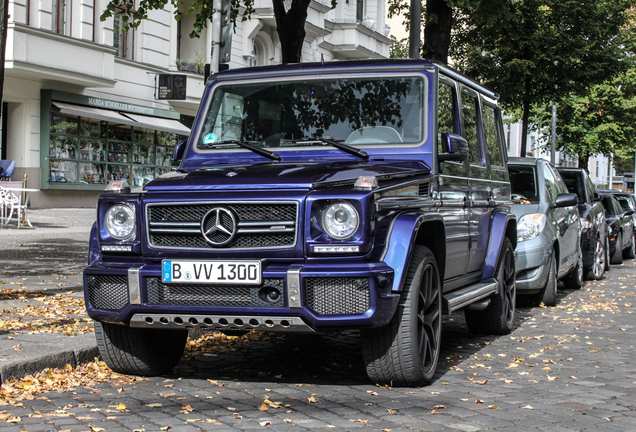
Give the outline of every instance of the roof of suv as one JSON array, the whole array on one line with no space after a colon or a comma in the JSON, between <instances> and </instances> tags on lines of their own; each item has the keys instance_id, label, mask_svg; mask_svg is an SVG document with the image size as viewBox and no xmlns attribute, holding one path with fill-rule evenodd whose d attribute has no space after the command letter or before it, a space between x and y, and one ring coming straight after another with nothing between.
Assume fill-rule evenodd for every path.
<instances>
[{"instance_id":1,"label":"roof of suv","mask_svg":"<svg viewBox=\"0 0 636 432\"><path fill-rule=\"evenodd\" d=\"M531 165L535 166L541 161L543 161L548 162L543 159L539 158L525 157L510 157L508 160L508 165L514 164L517 165Z\"/></svg>"}]
</instances>

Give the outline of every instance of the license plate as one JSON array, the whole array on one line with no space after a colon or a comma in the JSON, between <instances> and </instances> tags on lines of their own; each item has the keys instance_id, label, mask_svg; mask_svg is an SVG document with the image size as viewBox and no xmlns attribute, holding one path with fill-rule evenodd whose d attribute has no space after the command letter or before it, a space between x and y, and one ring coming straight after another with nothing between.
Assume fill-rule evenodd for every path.
<instances>
[{"instance_id":1,"label":"license plate","mask_svg":"<svg viewBox=\"0 0 636 432\"><path fill-rule=\"evenodd\" d=\"M261 261L196 261L174 260L162 260L162 282L197 283L228 284L234 284L257 285L261 284L262 278Z\"/></svg>"}]
</instances>

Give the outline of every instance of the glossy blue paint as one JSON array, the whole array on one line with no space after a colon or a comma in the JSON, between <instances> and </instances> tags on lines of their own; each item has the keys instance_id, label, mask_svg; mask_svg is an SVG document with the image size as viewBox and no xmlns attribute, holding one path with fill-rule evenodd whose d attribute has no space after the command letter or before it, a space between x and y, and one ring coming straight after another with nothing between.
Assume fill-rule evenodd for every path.
<instances>
[{"instance_id":1,"label":"glossy blue paint","mask_svg":"<svg viewBox=\"0 0 636 432\"><path fill-rule=\"evenodd\" d=\"M436 213L425 213L417 211L409 211L399 214L394 220L393 225L390 229L389 240L386 246L386 254L384 260L385 263L394 270L395 274L392 288L393 292L401 290L406 277L407 269L412 249L415 243L415 239L422 224L431 221L438 221L443 223L443 217Z\"/></svg>"},{"instance_id":2,"label":"glossy blue paint","mask_svg":"<svg viewBox=\"0 0 636 432\"><path fill-rule=\"evenodd\" d=\"M486 261L481 279L483 280L493 277L495 273L501 250L503 240L506 234L509 224L514 224L515 231L516 233L516 219L514 215L504 212L495 212L492 223L490 240L486 257ZM514 248L516 244L516 237L511 239Z\"/></svg>"},{"instance_id":3,"label":"glossy blue paint","mask_svg":"<svg viewBox=\"0 0 636 432\"><path fill-rule=\"evenodd\" d=\"M89 239L88 262L89 265L96 261L101 259L101 254L99 245L98 236L97 222L95 222L91 228Z\"/></svg>"}]
</instances>

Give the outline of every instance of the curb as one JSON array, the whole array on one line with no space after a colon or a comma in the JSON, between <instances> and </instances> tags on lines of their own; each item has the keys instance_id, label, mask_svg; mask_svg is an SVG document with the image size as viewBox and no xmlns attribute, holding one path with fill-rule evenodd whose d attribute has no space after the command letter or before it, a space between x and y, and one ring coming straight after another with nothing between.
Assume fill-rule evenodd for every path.
<instances>
[{"instance_id":1,"label":"curb","mask_svg":"<svg viewBox=\"0 0 636 432\"><path fill-rule=\"evenodd\" d=\"M80 364L92 361L100 355L93 332L82 335L69 337L64 335L48 333L30 334L16 334L13 339L0 339L0 353L8 351L19 355L12 355L5 361L0 361L0 383L13 378L21 378L27 375L36 373L48 368L63 368L69 363L73 368ZM20 344L19 351L13 348Z\"/></svg>"}]
</instances>

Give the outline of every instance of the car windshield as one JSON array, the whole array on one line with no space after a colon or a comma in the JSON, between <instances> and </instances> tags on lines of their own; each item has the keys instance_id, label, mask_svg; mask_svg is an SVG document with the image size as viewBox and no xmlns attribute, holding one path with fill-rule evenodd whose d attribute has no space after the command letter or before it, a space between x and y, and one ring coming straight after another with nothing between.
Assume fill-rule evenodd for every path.
<instances>
[{"instance_id":1,"label":"car windshield","mask_svg":"<svg viewBox=\"0 0 636 432\"><path fill-rule=\"evenodd\" d=\"M512 198L515 203L527 204L540 202L537 188L536 171L534 166L513 165L508 166L512 192Z\"/></svg>"},{"instance_id":2,"label":"car windshield","mask_svg":"<svg viewBox=\"0 0 636 432\"><path fill-rule=\"evenodd\" d=\"M237 141L248 142L255 146L276 149L326 145L325 141L317 138L337 140L353 146L396 146L417 145L424 139L424 128L425 86L422 77L403 77L365 78L340 77L336 78L282 80L224 84L218 86L214 92L202 129L197 138L196 147L198 151L208 151L239 148Z\"/></svg>"}]
</instances>

